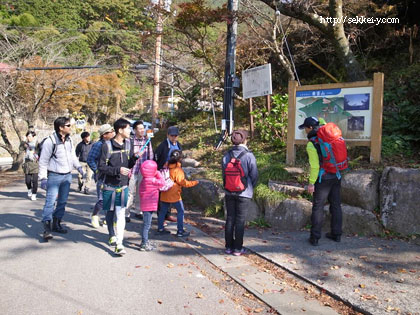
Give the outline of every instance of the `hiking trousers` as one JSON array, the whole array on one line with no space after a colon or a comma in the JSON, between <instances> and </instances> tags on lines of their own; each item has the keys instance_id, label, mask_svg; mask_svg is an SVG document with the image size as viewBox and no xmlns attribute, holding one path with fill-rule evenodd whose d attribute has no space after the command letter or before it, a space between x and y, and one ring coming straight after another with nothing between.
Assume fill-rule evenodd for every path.
<instances>
[{"instance_id":1,"label":"hiking trousers","mask_svg":"<svg viewBox=\"0 0 420 315\"><path fill-rule=\"evenodd\" d=\"M233 195L226 195L225 198L226 207L227 211L227 215L225 227L225 247L228 249L240 251L242 249L246 215L251 199L245 197L241 197Z\"/></svg>"},{"instance_id":2,"label":"hiking trousers","mask_svg":"<svg viewBox=\"0 0 420 315\"><path fill-rule=\"evenodd\" d=\"M327 201L330 203L329 209L331 216L331 233L334 235L342 235L342 220L341 197L341 179L335 178L330 179L322 179L321 184L317 179L313 196L313 203L311 219L312 226L311 229L311 236L317 239L321 238L324 212L324 207Z\"/></svg>"}]
</instances>

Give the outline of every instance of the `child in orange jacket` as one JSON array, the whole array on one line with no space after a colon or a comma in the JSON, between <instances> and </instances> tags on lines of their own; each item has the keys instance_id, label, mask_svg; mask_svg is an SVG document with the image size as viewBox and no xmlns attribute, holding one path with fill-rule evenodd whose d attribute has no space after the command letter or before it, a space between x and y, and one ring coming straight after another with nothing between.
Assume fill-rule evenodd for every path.
<instances>
[{"instance_id":1,"label":"child in orange jacket","mask_svg":"<svg viewBox=\"0 0 420 315\"><path fill-rule=\"evenodd\" d=\"M190 235L190 233L184 230L183 226L184 214L184 208L181 196L182 187L192 187L198 184L198 181L187 181L181 166L182 152L179 150L173 150L171 153L168 165L171 179L173 180L174 184L169 190L161 193L160 197L161 205L158 217L158 233L163 234L169 234L170 232L163 227L165 216L171 205L175 206L177 213L177 237L185 237Z\"/></svg>"}]
</instances>

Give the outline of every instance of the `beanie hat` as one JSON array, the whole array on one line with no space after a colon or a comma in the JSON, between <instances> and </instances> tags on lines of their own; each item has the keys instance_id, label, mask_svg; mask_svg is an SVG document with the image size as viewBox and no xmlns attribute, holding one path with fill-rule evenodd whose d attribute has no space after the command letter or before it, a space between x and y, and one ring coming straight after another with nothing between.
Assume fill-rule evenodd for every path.
<instances>
[{"instance_id":1,"label":"beanie hat","mask_svg":"<svg viewBox=\"0 0 420 315\"><path fill-rule=\"evenodd\" d=\"M236 145L243 144L248 136L248 132L245 130L234 130L231 136L231 140L234 145Z\"/></svg>"}]
</instances>

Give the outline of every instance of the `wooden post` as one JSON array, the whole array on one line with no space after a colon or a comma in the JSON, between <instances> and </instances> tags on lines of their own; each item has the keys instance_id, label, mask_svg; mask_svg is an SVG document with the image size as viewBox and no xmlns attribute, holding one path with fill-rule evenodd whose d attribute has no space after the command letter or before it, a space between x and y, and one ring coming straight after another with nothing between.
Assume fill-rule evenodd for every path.
<instances>
[{"instance_id":1,"label":"wooden post","mask_svg":"<svg viewBox=\"0 0 420 315\"><path fill-rule=\"evenodd\" d=\"M266 95L266 99L268 114L270 114L271 110L271 95Z\"/></svg>"},{"instance_id":2,"label":"wooden post","mask_svg":"<svg viewBox=\"0 0 420 315\"><path fill-rule=\"evenodd\" d=\"M251 113L253 110L253 102L252 98L249 98L249 105L250 121L250 128L251 138L254 138L254 124L253 115Z\"/></svg>"},{"instance_id":3,"label":"wooden post","mask_svg":"<svg viewBox=\"0 0 420 315\"><path fill-rule=\"evenodd\" d=\"M286 164L290 165L294 165L295 161L295 135L296 113L296 88L298 84L297 81L289 81L288 90L289 101L288 112L288 124L287 143L287 147Z\"/></svg>"},{"instance_id":4,"label":"wooden post","mask_svg":"<svg viewBox=\"0 0 420 315\"><path fill-rule=\"evenodd\" d=\"M373 88L372 116L371 137L370 163L379 163L381 160L381 152L382 130L382 124L383 102L384 78L384 73L374 73Z\"/></svg>"}]
</instances>

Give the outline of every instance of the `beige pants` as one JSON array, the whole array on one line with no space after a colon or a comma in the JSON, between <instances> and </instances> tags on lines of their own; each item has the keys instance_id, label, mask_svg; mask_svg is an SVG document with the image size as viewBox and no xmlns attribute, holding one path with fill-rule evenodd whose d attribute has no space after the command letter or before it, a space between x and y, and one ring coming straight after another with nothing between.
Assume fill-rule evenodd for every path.
<instances>
[{"instance_id":1,"label":"beige pants","mask_svg":"<svg viewBox=\"0 0 420 315\"><path fill-rule=\"evenodd\" d=\"M90 188L90 185L92 181L92 177L93 173L92 171L86 162L78 162L81 164L83 171L86 175L86 179L83 180L82 176L79 172L78 177L78 182L79 186L85 185L84 186L84 188Z\"/></svg>"},{"instance_id":2,"label":"beige pants","mask_svg":"<svg viewBox=\"0 0 420 315\"><path fill-rule=\"evenodd\" d=\"M129 181L129 190L127 203L126 210L126 216L129 217L130 215L130 210L135 210L133 211L137 214L141 213L141 207L139 195L139 186L142 179L142 176L140 172L137 176L133 174Z\"/></svg>"}]
</instances>

